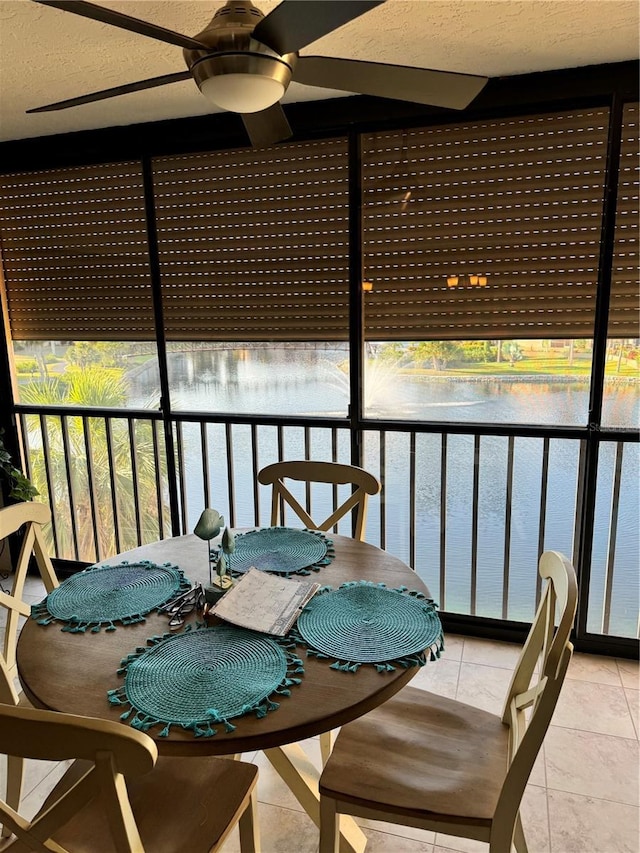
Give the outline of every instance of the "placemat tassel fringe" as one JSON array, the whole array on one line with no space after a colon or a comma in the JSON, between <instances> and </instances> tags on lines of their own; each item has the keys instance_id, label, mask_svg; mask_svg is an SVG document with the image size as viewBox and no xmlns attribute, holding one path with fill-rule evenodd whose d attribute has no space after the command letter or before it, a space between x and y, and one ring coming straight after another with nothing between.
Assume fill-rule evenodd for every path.
<instances>
[{"instance_id":1,"label":"placemat tassel fringe","mask_svg":"<svg viewBox=\"0 0 640 853\"><path fill-rule=\"evenodd\" d=\"M261 719L265 717L269 712L278 709L280 704L268 698L266 698L256 703L244 705L241 711L241 715L255 712L256 718ZM290 690L288 693L283 695L290 695ZM277 689L276 692L280 692Z\"/></svg>"},{"instance_id":2,"label":"placemat tassel fringe","mask_svg":"<svg viewBox=\"0 0 640 853\"><path fill-rule=\"evenodd\" d=\"M341 671L350 672L357 672L362 664L358 662L350 662L348 661L343 663L339 661L334 662L329 668Z\"/></svg>"},{"instance_id":3,"label":"placemat tassel fringe","mask_svg":"<svg viewBox=\"0 0 640 853\"><path fill-rule=\"evenodd\" d=\"M330 659L330 656L316 650L309 648L307 651L307 655L311 657L315 657L320 660L326 659Z\"/></svg>"},{"instance_id":4,"label":"placemat tassel fringe","mask_svg":"<svg viewBox=\"0 0 640 853\"><path fill-rule=\"evenodd\" d=\"M207 709L207 715L211 715L211 721L215 723L223 723L227 733L235 732L236 726L223 716L218 710L214 709Z\"/></svg>"},{"instance_id":5,"label":"placemat tassel fringe","mask_svg":"<svg viewBox=\"0 0 640 853\"><path fill-rule=\"evenodd\" d=\"M46 606L46 599L31 606L31 615L33 619L37 620L38 624L43 625L48 625L56 621L54 617L49 612Z\"/></svg>"}]
</instances>

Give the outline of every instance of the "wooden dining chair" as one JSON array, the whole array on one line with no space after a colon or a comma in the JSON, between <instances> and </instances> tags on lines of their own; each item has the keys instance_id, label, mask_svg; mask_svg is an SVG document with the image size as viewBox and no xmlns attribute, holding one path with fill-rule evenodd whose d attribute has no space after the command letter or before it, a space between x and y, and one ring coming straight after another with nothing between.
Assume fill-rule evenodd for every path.
<instances>
[{"instance_id":1,"label":"wooden dining chair","mask_svg":"<svg viewBox=\"0 0 640 853\"><path fill-rule=\"evenodd\" d=\"M411 826L489 843L489 853L510 853L513 844L519 853L528 851L519 812L523 792L550 722L573 650L569 638L576 612L577 588L575 572L570 562L560 552L544 552L539 563L540 576L547 581L540 604L511 681L502 717L454 700L408 686L374 711L342 728L320 780L320 853L337 852L337 824L340 813Z\"/></svg>"},{"instance_id":2,"label":"wooden dining chair","mask_svg":"<svg viewBox=\"0 0 640 853\"><path fill-rule=\"evenodd\" d=\"M379 493L382 484L374 476L360 467L340 463L303 460L277 462L267 466L258 473L258 480L262 485L272 485L271 526L282 524L283 504L289 505L301 521L309 528L327 532L349 512L355 510L354 538L362 540L364 536L369 496ZM309 486L313 483L331 484L335 486L348 484L353 487L351 494L322 522L313 521L309 513L292 494L285 480L304 482Z\"/></svg>"},{"instance_id":3,"label":"wooden dining chair","mask_svg":"<svg viewBox=\"0 0 640 853\"><path fill-rule=\"evenodd\" d=\"M13 752L27 758L59 761L77 758L52 791L35 817L29 821L5 801L0 801L0 818L15 836L4 849L16 853L27 851L56 851L60 853L206 853L219 850L235 826L239 824L241 853L259 853L256 786L258 770L253 764L209 757L158 757L156 745L149 736L121 723L29 708L0 706L0 751Z\"/></svg>"},{"instance_id":4,"label":"wooden dining chair","mask_svg":"<svg viewBox=\"0 0 640 853\"><path fill-rule=\"evenodd\" d=\"M16 648L21 619L30 616L30 605L23 599L25 582L31 558L34 557L47 593L59 585L44 542L42 527L51 520L49 507L43 503L31 502L20 502L0 509L0 545L9 548L8 537L23 528L21 544L17 559L12 569L11 592L5 592L0 586L0 610L4 611L4 634L0 659L2 670L0 677L0 702L15 705L29 705L28 701L20 691L17 684ZM23 774L23 759L11 753L7 759L6 797L8 804L17 809L20 800ZM6 827L2 827L2 837L7 835Z\"/></svg>"}]
</instances>

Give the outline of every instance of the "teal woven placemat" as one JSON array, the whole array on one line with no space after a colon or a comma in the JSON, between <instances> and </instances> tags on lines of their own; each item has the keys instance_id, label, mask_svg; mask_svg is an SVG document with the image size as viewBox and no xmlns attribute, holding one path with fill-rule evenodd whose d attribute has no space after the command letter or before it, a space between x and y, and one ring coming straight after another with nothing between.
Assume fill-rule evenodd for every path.
<instances>
[{"instance_id":1,"label":"teal woven placemat","mask_svg":"<svg viewBox=\"0 0 640 853\"><path fill-rule=\"evenodd\" d=\"M42 626L57 621L64 623L62 630L72 632L99 631L103 626L108 630L115 630L115 623L128 624L144 621L145 615L161 606L183 590L189 589L191 585L180 569L169 564L160 565L147 561L130 563L124 562L114 565L93 566L72 576L55 589L40 603L32 607L32 615Z\"/></svg>"},{"instance_id":2,"label":"teal woven placemat","mask_svg":"<svg viewBox=\"0 0 640 853\"><path fill-rule=\"evenodd\" d=\"M187 629L181 634L167 634L147 640L148 647L140 648L123 660L118 674L124 675L124 685L107 693L110 704L127 706L120 719L127 719L133 727L145 731L157 724L164 725L159 737L168 736L173 725L192 730L195 736L211 736L217 733L212 724L223 723L226 731L233 731L236 727L228 720L253 712L260 718L279 706L270 696L288 696L292 685L300 683L299 674L304 672L302 660L293 654L291 644L281 643L263 634L228 625L220 625L209 628Z\"/></svg>"},{"instance_id":3,"label":"teal woven placemat","mask_svg":"<svg viewBox=\"0 0 640 853\"><path fill-rule=\"evenodd\" d=\"M425 665L427 649L432 660L438 656L444 647L442 627L433 601L417 591L410 591L405 587L390 589L383 584L361 581L347 583L336 589L324 587L309 603L299 617L294 637L306 645L308 653L318 657L336 659L331 668L354 672L363 664L373 664L380 672L394 670L396 666Z\"/></svg>"},{"instance_id":4,"label":"teal woven placemat","mask_svg":"<svg viewBox=\"0 0 640 853\"><path fill-rule=\"evenodd\" d=\"M307 575L330 563L335 554L332 541L326 538L322 532L283 527L269 527L238 535L235 540L235 550L228 561L231 573L244 573L254 566L260 570L287 576L292 574Z\"/></svg>"}]
</instances>

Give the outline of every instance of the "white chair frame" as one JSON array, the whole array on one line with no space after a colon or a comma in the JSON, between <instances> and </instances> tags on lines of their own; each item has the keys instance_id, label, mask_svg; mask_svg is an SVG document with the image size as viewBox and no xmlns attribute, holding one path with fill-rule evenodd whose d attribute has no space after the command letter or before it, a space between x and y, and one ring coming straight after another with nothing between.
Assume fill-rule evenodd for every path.
<instances>
[{"instance_id":1,"label":"white chair frame","mask_svg":"<svg viewBox=\"0 0 640 853\"><path fill-rule=\"evenodd\" d=\"M58 587L58 581L45 545L42 529L51 519L49 506L38 502L21 502L0 509L0 540L8 547L8 537L24 527L22 541L17 561L13 570L13 580L10 594L0 589L0 607L6 608L7 616L2 647L0 682L0 702L13 705L28 704L25 698L16 688L17 677L16 650L21 617L29 617L31 607L23 600L24 587L31 557L34 556L47 593ZM9 805L17 810L21 797L24 764L22 757L11 754L7 759L7 773L6 794ZM2 836L6 837L9 831L3 825Z\"/></svg>"},{"instance_id":2,"label":"white chair frame","mask_svg":"<svg viewBox=\"0 0 640 853\"><path fill-rule=\"evenodd\" d=\"M157 853L156 843L145 848L139 829L140 818L144 819L147 833L162 841L162 850L167 849L163 836L172 820L175 835L187 830L197 841L198 851L218 851L235 825L240 825L241 853L259 853L257 822L256 767L227 759L167 758L159 771L157 746L149 736L121 723L55 712L0 705L0 750L33 759L59 761L73 758L77 759L54 789L33 819L27 819L5 801L0 800L0 820L15 836L3 850L43 853L91 853L114 850L121 853ZM179 763L199 766L192 781L190 768L182 769L181 794L190 814L172 808L176 792L171 790L173 776ZM219 815L203 814L200 797L216 798ZM201 790L201 784L209 782L219 790ZM215 838L207 838L206 831L215 831ZM157 782L150 777L160 772ZM162 797L163 805L158 805L158 796Z\"/></svg>"},{"instance_id":3,"label":"white chair frame","mask_svg":"<svg viewBox=\"0 0 640 853\"><path fill-rule=\"evenodd\" d=\"M549 725L574 648L569 639L575 616L577 600L577 584L574 570L569 560L559 552L547 551L539 560L539 573L546 583L536 615L513 675L501 718L452 700L408 687L387 703L364 717L343 727L320 780L321 825L320 853L338 853L338 817L343 814L390 822L488 842L490 853L509 853L514 845L518 853L526 853L527 848L519 810L525 787ZM404 810L389 805L394 785L401 791L406 782L399 780L398 760L408 765L415 752L416 737L447 738L460 744L460 753L453 749L446 753L449 758L461 754L478 720L492 731L500 734L500 723L506 728L506 737L496 739L504 745L504 755L495 762L498 791L493 814L481 820L474 811L472 784L482 785L482 777L474 774L475 767L468 768L469 790L462 814L445 813L441 803L461 784L462 769L443 757L436 769L445 783L436 793L437 808L430 809L428 801ZM402 707L403 693L419 715L415 733L394 709ZM387 742L376 717L384 716L387 727L392 722L394 729ZM421 766L418 772L415 763L412 767L412 779L419 771L429 775L430 766ZM439 708L430 729L430 704ZM362 757L363 742L370 743L370 753ZM438 761L438 749L434 744L433 760ZM364 769L366 762L371 769L367 776ZM560 616L555 627L556 610ZM399 793L392 801L398 803Z\"/></svg>"}]
</instances>

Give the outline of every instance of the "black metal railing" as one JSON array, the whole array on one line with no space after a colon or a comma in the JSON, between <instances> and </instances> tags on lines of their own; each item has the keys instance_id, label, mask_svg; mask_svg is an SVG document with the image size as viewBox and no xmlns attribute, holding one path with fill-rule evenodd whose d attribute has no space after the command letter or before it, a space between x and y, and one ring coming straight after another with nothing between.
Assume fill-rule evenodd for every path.
<instances>
[{"instance_id":1,"label":"black metal railing","mask_svg":"<svg viewBox=\"0 0 640 853\"><path fill-rule=\"evenodd\" d=\"M638 444L634 441L603 441L599 464L596 513L592 531L581 531L585 439L579 431L479 425L369 424L360 432L361 464L381 479L382 492L371 500L365 538L409 563L427 583L444 611L472 618L518 623L531 621L541 594L536 562L544 549L562 550L575 560L581 536L592 536L588 631L596 635L635 637L638 631L637 524L632 524L637 505ZM352 450L351 430L344 420L237 416L223 417L189 413L172 416L171 426L178 507L172 507L162 416L157 412L21 406L18 414L28 473L52 508L50 542L55 558L87 564L145 543L192 530L203 506L215 506L234 528L269 524L270 498L256 480L260 467L282 458L313 458L350 463ZM312 515L330 512L345 496L338 487L312 486L296 495ZM349 520L343 520L335 532L350 534Z\"/></svg>"}]
</instances>

